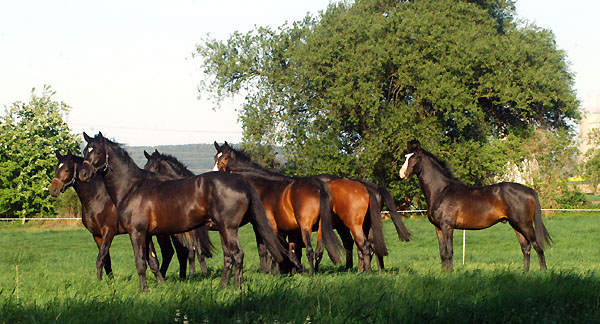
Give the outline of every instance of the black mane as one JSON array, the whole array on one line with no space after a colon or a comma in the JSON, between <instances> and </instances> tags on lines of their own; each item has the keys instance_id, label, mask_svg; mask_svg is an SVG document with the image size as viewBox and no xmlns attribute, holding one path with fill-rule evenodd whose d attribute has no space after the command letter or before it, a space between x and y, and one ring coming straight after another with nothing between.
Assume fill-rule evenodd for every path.
<instances>
[{"instance_id":1,"label":"black mane","mask_svg":"<svg viewBox=\"0 0 600 324\"><path fill-rule=\"evenodd\" d=\"M436 165L442 174L446 177L453 180L462 181L454 176L447 165L446 162L441 160L434 155L430 152L423 150L422 149L423 154L431 159L435 167Z\"/></svg>"},{"instance_id":2,"label":"black mane","mask_svg":"<svg viewBox=\"0 0 600 324\"><path fill-rule=\"evenodd\" d=\"M188 167L173 156L169 154L167 154L159 153L159 157L163 160L169 163L174 167L180 172L186 176L194 176L195 174L191 171L188 168Z\"/></svg>"},{"instance_id":3,"label":"black mane","mask_svg":"<svg viewBox=\"0 0 600 324\"><path fill-rule=\"evenodd\" d=\"M241 149L237 150L230 148L237 163L241 165L230 167L237 172L243 173L252 176L264 178L271 180L281 180L288 181L294 179L278 172L267 168L251 160L251 159L248 153Z\"/></svg>"},{"instance_id":4,"label":"black mane","mask_svg":"<svg viewBox=\"0 0 600 324\"><path fill-rule=\"evenodd\" d=\"M120 143L114 142L106 138L104 138L106 145L110 146L115 153L120 156L121 160L125 162L129 168L133 170L137 170L141 174L148 175L152 175L152 173L143 169L139 168L139 167L131 157L128 152L124 149ZM111 157L109 155L108 159L110 164Z\"/></svg>"}]
</instances>

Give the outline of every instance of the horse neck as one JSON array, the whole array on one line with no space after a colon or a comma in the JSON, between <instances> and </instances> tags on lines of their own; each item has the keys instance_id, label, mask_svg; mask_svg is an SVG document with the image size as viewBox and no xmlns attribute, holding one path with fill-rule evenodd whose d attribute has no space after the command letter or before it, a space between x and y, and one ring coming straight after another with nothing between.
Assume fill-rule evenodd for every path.
<instances>
[{"instance_id":1,"label":"horse neck","mask_svg":"<svg viewBox=\"0 0 600 324\"><path fill-rule=\"evenodd\" d=\"M114 148L110 145L106 145L109 162L109 167L103 177L105 186L108 193L114 203L117 204L124 198L136 182L143 177L143 172L135 163L131 158L120 151Z\"/></svg>"},{"instance_id":2,"label":"horse neck","mask_svg":"<svg viewBox=\"0 0 600 324\"><path fill-rule=\"evenodd\" d=\"M189 170L188 169L171 162L165 161L165 165L169 167L166 170L163 174L170 177L175 178L185 178L189 177L194 176L194 173Z\"/></svg>"},{"instance_id":3,"label":"horse neck","mask_svg":"<svg viewBox=\"0 0 600 324\"><path fill-rule=\"evenodd\" d=\"M82 205L82 208L86 209L95 201L99 199L100 195L107 196L106 189L103 179L102 175L96 175L89 180L89 182L86 182L78 180L72 185L77 194Z\"/></svg>"},{"instance_id":4,"label":"horse neck","mask_svg":"<svg viewBox=\"0 0 600 324\"><path fill-rule=\"evenodd\" d=\"M437 200L442 191L454 180L446 175L442 167L430 157L424 158L422 163L421 172L418 176L420 186L426 198L428 209L430 208L432 203Z\"/></svg>"}]
</instances>

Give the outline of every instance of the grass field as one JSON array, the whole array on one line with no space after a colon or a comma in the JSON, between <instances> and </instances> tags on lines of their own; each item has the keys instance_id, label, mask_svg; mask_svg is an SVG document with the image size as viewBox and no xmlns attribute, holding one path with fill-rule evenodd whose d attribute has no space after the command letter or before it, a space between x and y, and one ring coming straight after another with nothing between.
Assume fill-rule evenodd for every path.
<instances>
[{"instance_id":1,"label":"grass field","mask_svg":"<svg viewBox=\"0 0 600 324\"><path fill-rule=\"evenodd\" d=\"M242 228L240 235L245 252L245 282L241 291L231 287L219 289L222 261L221 254L209 261L209 276L193 275L185 281L178 281L176 261L171 264L166 283L158 285L149 271L150 293L139 294L132 249L127 236L117 236L111 249L115 278L98 282L95 278L95 258L97 251L90 234L80 227L49 229L26 225L0 225L0 323L291 323L600 323L600 216L586 215L553 215L543 219L554 240L554 245L546 251L549 271L541 273L534 251L529 274L522 271L522 256L514 233L508 224L499 224L489 229L467 232L467 256L465 265L461 265L462 231L455 231L455 272L446 274L441 271L437 240L432 226L426 219L418 218L404 220L415 238L409 243L399 242L390 221L384 222L390 255L386 260L387 271L370 274L343 271L342 266L334 266L326 257L320 274L313 276L304 274L276 277L258 273L258 259L251 227ZM216 235L211 238L217 246L219 241Z\"/></svg>"}]
</instances>

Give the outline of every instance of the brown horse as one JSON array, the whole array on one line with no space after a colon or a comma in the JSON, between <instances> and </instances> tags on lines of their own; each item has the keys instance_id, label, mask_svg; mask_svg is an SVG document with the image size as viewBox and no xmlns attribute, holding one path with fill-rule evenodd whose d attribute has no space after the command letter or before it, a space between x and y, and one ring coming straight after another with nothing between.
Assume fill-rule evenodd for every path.
<instances>
[{"instance_id":1,"label":"brown horse","mask_svg":"<svg viewBox=\"0 0 600 324\"><path fill-rule=\"evenodd\" d=\"M221 283L222 287L228 283L233 268L235 268L234 284L239 287L243 280L243 253L238 237L238 228L247 213L254 217L267 247L272 256L279 262L283 261L283 256L287 251L278 241L268 222L258 192L241 177L221 172L211 172L192 177L174 180L139 168L124 149L118 144L106 139L100 132L94 139L83 133L87 144L84 150L84 165L78 176L81 180L86 181L97 172L103 173L103 180L109 195L115 203L119 222L128 233L132 242L141 291L146 290L146 259L158 282L164 281L156 262L152 258L148 258L150 235L180 233L191 230L212 221L219 231L224 257L224 267Z\"/></svg>"},{"instance_id":2,"label":"brown horse","mask_svg":"<svg viewBox=\"0 0 600 324\"><path fill-rule=\"evenodd\" d=\"M329 187L332 195L333 225L342 239L343 245L346 251L346 269L352 268L353 258L352 254L353 242L356 244L359 263L359 271L364 271L371 272L371 247L366 233L372 232L373 240L372 248L377 256L382 258L388 253L384 238L379 205L374 195L370 193L364 185L357 181L346 179L336 179L324 183ZM319 239L317 248L318 254L323 254Z\"/></svg>"},{"instance_id":3,"label":"brown horse","mask_svg":"<svg viewBox=\"0 0 600 324\"><path fill-rule=\"evenodd\" d=\"M445 165L428 152L422 149L419 141L413 141L409 143L405 161L399 173L401 178L406 179L413 174L417 175L422 190L425 195L429 220L436 227L443 269L453 270L453 232L454 228L470 230L487 228L499 222L508 222L513 228L521 247L524 258L524 270L529 271L531 245L535 249L539 259L540 268L545 270L544 243L551 244L551 238L542 221L540 204L537 193L532 189L521 184L504 182L492 185L475 187L466 185L452 175Z\"/></svg>"},{"instance_id":4,"label":"brown horse","mask_svg":"<svg viewBox=\"0 0 600 324\"><path fill-rule=\"evenodd\" d=\"M385 247L385 241L383 241L383 235L381 221L381 206L385 205L388 208L398 235L402 241L409 241L411 236L398 213L393 198L386 188L364 180L352 180L349 184L356 182L360 183L368 191L371 201L369 209L369 213L366 224L369 240L374 247L381 246ZM348 229L344 229L342 225L336 228L342 240L346 253L346 268L352 267L352 244ZM347 206L351 205L347 201L358 200L351 196L356 192L362 191L360 189L354 190L346 190L341 194L336 195L330 184L330 189L332 189L334 204L338 201L340 206ZM384 268L383 256L387 255L387 250L377 249L373 249L377 259L377 263L380 270ZM323 181L328 184L333 181L343 178L330 174L321 174L312 177ZM359 256L359 270L361 267L361 259Z\"/></svg>"},{"instance_id":5,"label":"brown horse","mask_svg":"<svg viewBox=\"0 0 600 324\"><path fill-rule=\"evenodd\" d=\"M263 167L251 161L247 155L230 147L227 142L221 147L215 141L214 145L217 151L215 157L215 170L219 170L240 175L253 185L259 193L271 226L283 241L284 236L289 236L291 241L295 243L302 243L306 248L306 254L310 267L310 273L314 273L315 254L311 242L311 233L321 227L321 234L324 245L334 263L339 263L338 249L342 246L333 231L331 214L330 190L319 180L308 178L291 178Z\"/></svg>"},{"instance_id":6,"label":"brown horse","mask_svg":"<svg viewBox=\"0 0 600 324\"><path fill-rule=\"evenodd\" d=\"M57 152L58 163L54 168L55 175L49 188L50 195L56 197L72 185L79 198L82 206L82 223L93 236L99 251L96 263L98 280L102 280L102 271L103 267L108 276L112 276L112 269L109 249L115 235L127 233L118 223L116 209L107 192L101 175L93 178L89 182L77 181L78 172L83 166L83 157L75 156L70 152L64 156ZM169 239L171 239L176 250L180 265L180 278L186 278L186 260L188 249L183 243L182 237L160 235L156 237L160 246L163 259L162 275L165 276L167 269L164 260L170 261L174 252Z\"/></svg>"}]
</instances>

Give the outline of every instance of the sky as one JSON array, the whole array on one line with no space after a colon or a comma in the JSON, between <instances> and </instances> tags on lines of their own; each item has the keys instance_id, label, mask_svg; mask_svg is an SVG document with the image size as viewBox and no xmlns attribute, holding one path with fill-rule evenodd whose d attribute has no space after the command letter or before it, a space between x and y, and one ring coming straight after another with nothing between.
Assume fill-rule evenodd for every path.
<instances>
[{"instance_id":1,"label":"sky","mask_svg":"<svg viewBox=\"0 0 600 324\"><path fill-rule=\"evenodd\" d=\"M17 101L28 102L32 88L41 89L47 83L56 93L55 98L73 107L65 119L75 133L87 132L90 136L101 130L104 135L124 144L155 146L159 145L220 142L240 143L243 135L236 111L243 104L243 98L225 99L218 108L207 93L198 92L198 86L203 77L200 59L191 57L195 47L207 37L225 39L235 31L246 32L257 26L276 26L301 19L308 13L315 15L327 8L331 0L303 0L208 1L108 0L103 1L51 0L2 0L0 4L0 107L4 108ZM600 49L600 28L594 22L600 9L600 1L571 0L567 6L563 0L517 0L517 17L554 32L559 49L566 51L571 70L575 75L575 88L585 110L600 111L600 64L597 59Z\"/></svg>"}]
</instances>

